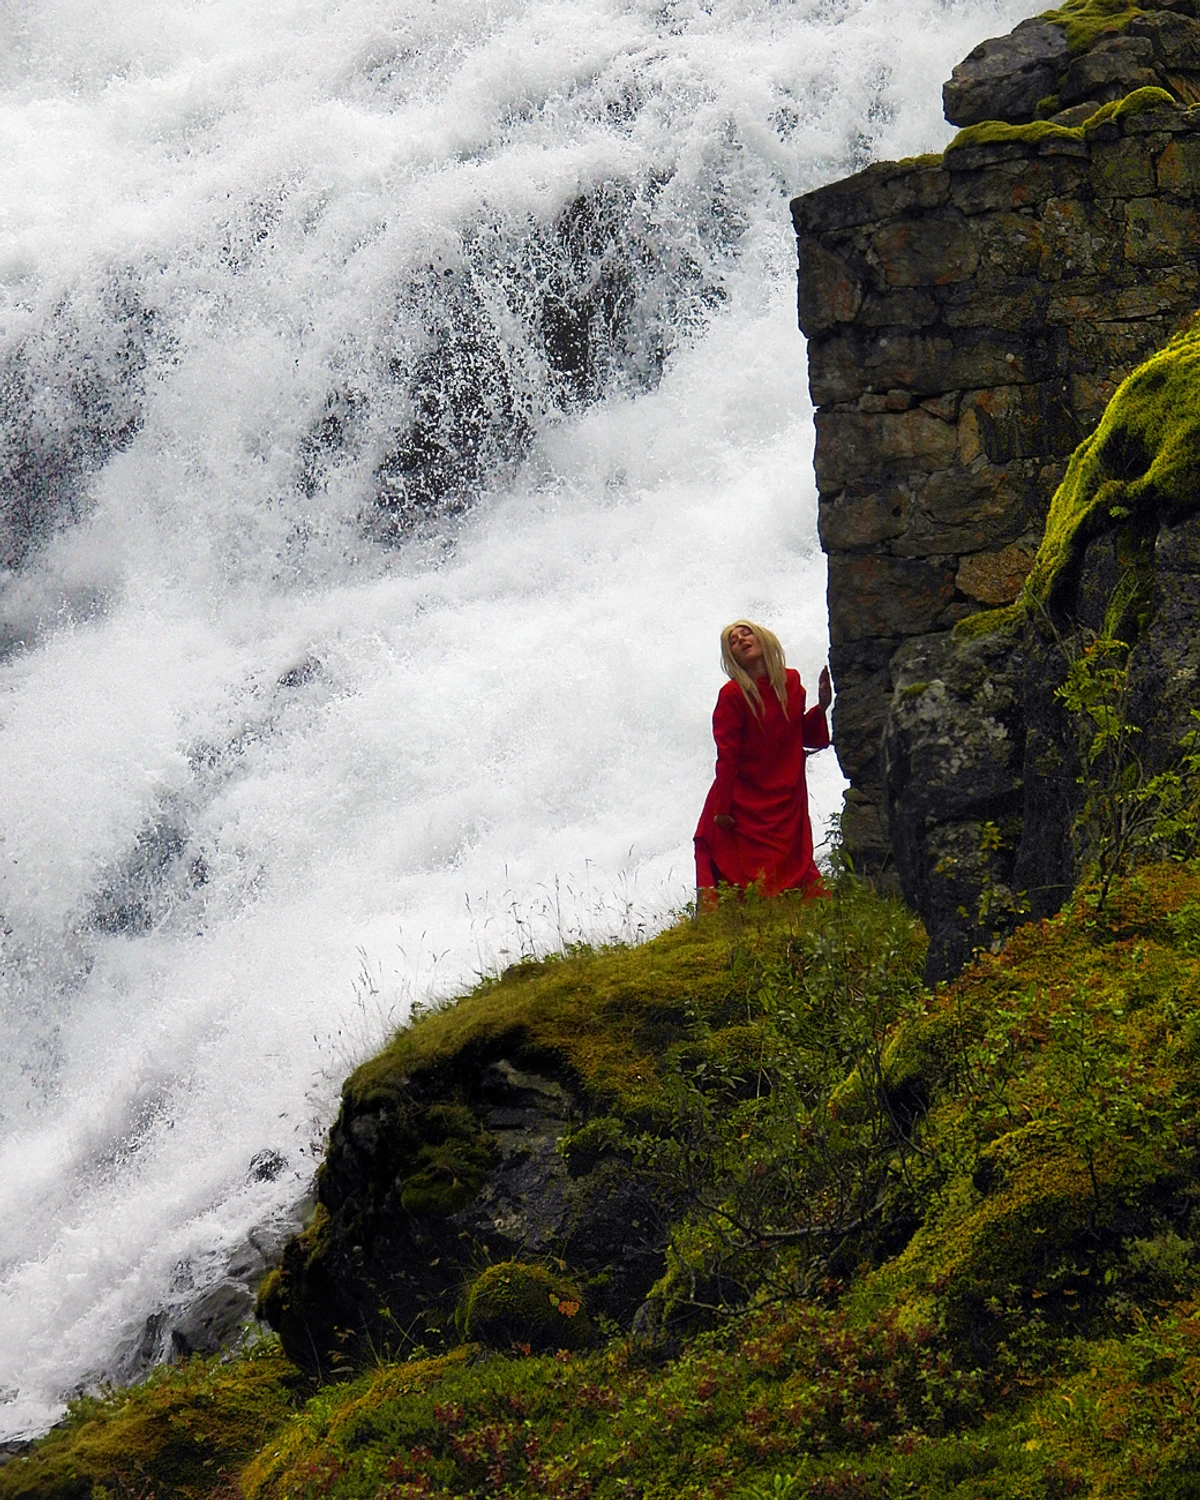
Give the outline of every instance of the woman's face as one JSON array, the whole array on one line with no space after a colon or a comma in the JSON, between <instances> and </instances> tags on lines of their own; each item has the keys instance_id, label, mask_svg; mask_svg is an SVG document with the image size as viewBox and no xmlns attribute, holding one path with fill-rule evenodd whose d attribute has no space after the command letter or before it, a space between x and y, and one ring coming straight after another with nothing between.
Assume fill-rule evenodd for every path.
<instances>
[{"instance_id":1,"label":"woman's face","mask_svg":"<svg viewBox=\"0 0 1200 1500\"><path fill-rule=\"evenodd\" d=\"M729 631L728 642L731 655L738 666L747 671L752 671L763 664L763 652L761 644L755 632L747 626L739 625Z\"/></svg>"}]
</instances>

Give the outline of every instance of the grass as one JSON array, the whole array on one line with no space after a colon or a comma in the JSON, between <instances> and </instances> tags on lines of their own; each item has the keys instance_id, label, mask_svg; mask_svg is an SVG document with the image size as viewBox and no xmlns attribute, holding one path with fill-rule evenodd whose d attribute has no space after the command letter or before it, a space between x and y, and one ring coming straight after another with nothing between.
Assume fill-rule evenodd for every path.
<instances>
[{"instance_id":1,"label":"grass","mask_svg":"<svg viewBox=\"0 0 1200 1500\"><path fill-rule=\"evenodd\" d=\"M903 909L850 885L829 903L753 903L674 930L644 948L569 959L480 990L465 1003L485 1031L499 1026L511 998L525 1037L562 1048L613 1106L588 1151L647 1152L681 1191L670 1266L644 1334L605 1329L588 1347L544 1353L467 1343L403 1363L381 1361L340 1382L308 1386L274 1350L171 1367L130 1392L81 1403L32 1456L0 1468L0 1497L388 1500L763 1497L1051 1500L1068 1495L1186 1500L1200 1456L1200 1220L1196 1160L1200 1119L1200 868L1162 864L1124 878L1101 908L1086 890L1057 918L1022 928L1005 948L933 994L920 988L921 932ZM396 1068L446 1068L477 1034L456 1007L422 1020L390 1046L390 1067L360 1074L380 1088ZM600 1046L600 1019L579 1039L563 1027L569 995L595 997L619 1038ZM670 1046L646 1050L650 973L668 982L654 1025L675 1028ZM648 1116L620 1108L654 1087L659 1104ZM837 1241L796 1232L818 1220L838 1227ZM869 1188L870 1213L835 1201Z\"/></svg>"}]
</instances>

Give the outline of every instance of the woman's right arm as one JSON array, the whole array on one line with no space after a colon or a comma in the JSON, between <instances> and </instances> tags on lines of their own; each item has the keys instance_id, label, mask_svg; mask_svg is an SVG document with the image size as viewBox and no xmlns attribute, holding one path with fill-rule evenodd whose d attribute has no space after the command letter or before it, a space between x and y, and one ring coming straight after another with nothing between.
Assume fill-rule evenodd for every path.
<instances>
[{"instance_id":1,"label":"woman's right arm","mask_svg":"<svg viewBox=\"0 0 1200 1500\"><path fill-rule=\"evenodd\" d=\"M733 797L739 762L745 722L746 705L743 693L734 683L719 694L713 717L713 732L717 750L715 781L717 795L714 808L714 821L729 819L720 826L732 826Z\"/></svg>"}]
</instances>

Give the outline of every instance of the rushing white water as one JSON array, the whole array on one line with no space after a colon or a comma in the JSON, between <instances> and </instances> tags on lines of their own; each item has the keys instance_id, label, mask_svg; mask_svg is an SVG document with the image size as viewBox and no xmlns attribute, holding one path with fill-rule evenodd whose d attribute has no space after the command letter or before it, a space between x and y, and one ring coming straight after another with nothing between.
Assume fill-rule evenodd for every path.
<instances>
[{"instance_id":1,"label":"rushing white water","mask_svg":"<svg viewBox=\"0 0 1200 1500\"><path fill-rule=\"evenodd\" d=\"M5 960L0 1068L0 1437L45 1427L70 1391L122 1368L116 1352L147 1319L220 1275L224 1254L301 1193L342 1071L416 995L447 990L529 948L659 926L690 894L690 833L710 775L716 628L740 613L772 622L810 683L825 655L824 568L816 547L804 346L795 328L788 196L878 157L906 155L944 141L938 86L959 56L1034 8L1014 0L458 0L0 0L0 499L5 509L0 718L0 922ZM811 765L817 814L832 812L842 783L831 755ZM264 1149L288 1161L272 1181L248 1169Z\"/></svg>"}]
</instances>

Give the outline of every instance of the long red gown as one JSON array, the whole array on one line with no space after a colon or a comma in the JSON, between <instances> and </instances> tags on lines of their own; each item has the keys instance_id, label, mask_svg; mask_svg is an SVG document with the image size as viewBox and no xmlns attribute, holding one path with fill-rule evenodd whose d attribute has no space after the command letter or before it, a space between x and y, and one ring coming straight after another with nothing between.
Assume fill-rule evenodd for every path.
<instances>
[{"instance_id":1,"label":"long red gown","mask_svg":"<svg viewBox=\"0 0 1200 1500\"><path fill-rule=\"evenodd\" d=\"M740 686L731 680L721 688L713 716L713 731L717 749L716 774L695 833L697 885L702 890L722 882L745 888L757 880L766 895L797 888L820 890L820 877L814 858L805 769L805 749L823 749L831 742L825 712L819 705L805 712L806 695L797 671L786 670L788 713L787 718L766 676L758 679L763 708L761 720L748 703ZM723 813L734 818L733 829L719 828L713 819Z\"/></svg>"}]
</instances>

